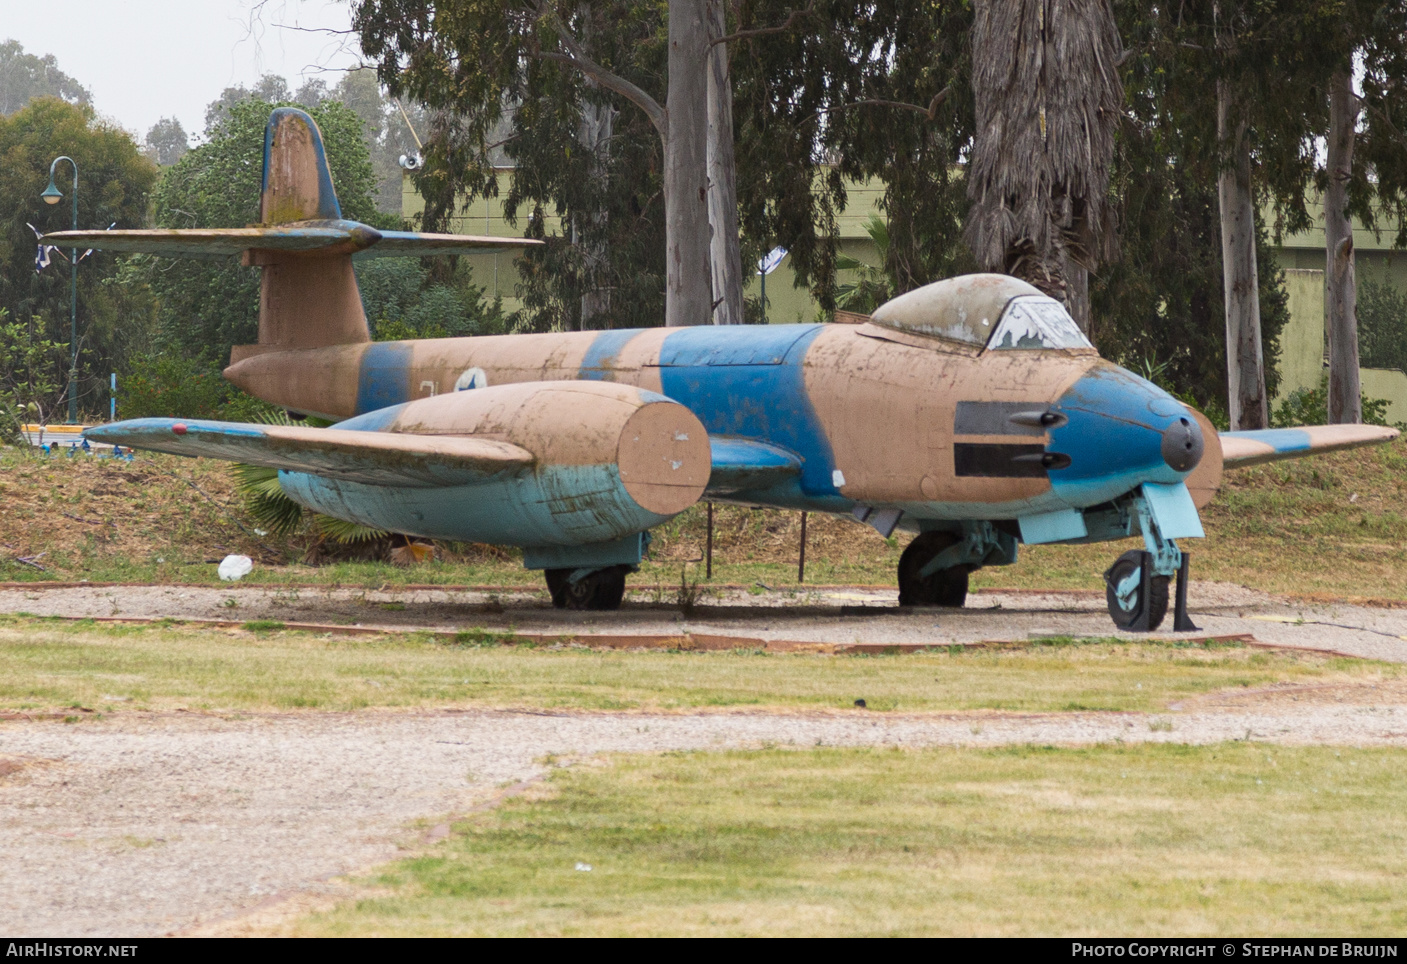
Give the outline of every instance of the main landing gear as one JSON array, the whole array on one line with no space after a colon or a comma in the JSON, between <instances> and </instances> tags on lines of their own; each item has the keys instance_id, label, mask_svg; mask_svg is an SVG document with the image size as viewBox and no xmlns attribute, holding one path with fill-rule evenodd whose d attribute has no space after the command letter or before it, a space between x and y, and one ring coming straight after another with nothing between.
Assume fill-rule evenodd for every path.
<instances>
[{"instance_id":1,"label":"main landing gear","mask_svg":"<svg viewBox=\"0 0 1407 964\"><path fill-rule=\"evenodd\" d=\"M928 531L920 533L905 549L898 566L899 606L927 606L960 607L964 605L971 572L986 565L1008 565L1016 561L1017 545L1015 537L984 521L962 522L958 531Z\"/></svg>"},{"instance_id":2,"label":"main landing gear","mask_svg":"<svg viewBox=\"0 0 1407 964\"><path fill-rule=\"evenodd\" d=\"M970 565L961 564L938 569L924 576L926 565L941 553L961 541L956 534L945 532L926 532L919 535L910 543L901 556L898 567L899 606L929 606L960 607L964 605L969 585Z\"/></svg>"},{"instance_id":3,"label":"main landing gear","mask_svg":"<svg viewBox=\"0 0 1407 964\"><path fill-rule=\"evenodd\" d=\"M606 611L619 609L625 588L626 576L635 568L627 565L618 565L592 571L577 569L546 569L544 574L554 607L561 609Z\"/></svg>"}]
</instances>

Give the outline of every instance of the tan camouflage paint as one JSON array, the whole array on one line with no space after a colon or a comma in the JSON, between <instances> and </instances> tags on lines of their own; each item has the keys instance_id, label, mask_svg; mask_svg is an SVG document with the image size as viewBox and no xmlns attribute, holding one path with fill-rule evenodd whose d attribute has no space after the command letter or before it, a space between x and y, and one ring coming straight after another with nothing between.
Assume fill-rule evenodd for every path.
<instances>
[{"instance_id":1,"label":"tan camouflage paint","mask_svg":"<svg viewBox=\"0 0 1407 964\"><path fill-rule=\"evenodd\" d=\"M272 142L266 161L265 188L260 205L260 222L265 225L318 219L320 203L319 155L313 131L301 117L290 113L280 116L274 129Z\"/></svg>"},{"instance_id":2,"label":"tan camouflage paint","mask_svg":"<svg viewBox=\"0 0 1407 964\"><path fill-rule=\"evenodd\" d=\"M1035 409L1054 403L1077 379L1101 361L1094 351L944 352L933 339L924 338L925 348L915 347L866 332L869 326L827 328L814 342L804 363L807 394L826 428L837 468L844 474L843 494L865 502L935 502L983 503L1029 499L1051 490L1048 478L957 478L953 463L953 442L1041 442L1043 436L954 435L954 418L958 401L1029 401Z\"/></svg>"},{"instance_id":3,"label":"tan camouflage paint","mask_svg":"<svg viewBox=\"0 0 1407 964\"><path fill-rule=\"evenodd\" d=\"M706 430L689 408L672 401L644 401L635 388L602 382L564 381L557 384L521 383L488 393L471 391L412 402L402 409L386 431L424 436L465 436L506 442L531 452L540 464L559 466L617 464L627 493L643 508L661 515L674 515L702 498L711 470L711 454Z\"/></svg>"}]
</instances>

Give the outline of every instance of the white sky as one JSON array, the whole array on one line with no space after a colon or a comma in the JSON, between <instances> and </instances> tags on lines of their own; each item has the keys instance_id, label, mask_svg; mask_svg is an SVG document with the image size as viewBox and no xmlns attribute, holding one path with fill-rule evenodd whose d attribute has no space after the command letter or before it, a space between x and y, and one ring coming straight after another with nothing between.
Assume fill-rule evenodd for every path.
<instances>
[{"instance_id":1,"label":"white sky","mask_svg":"<svg viewBox=\"0 0 1407 964\"><path fill-rule=\"evenodd\" d=\"M351 12L348 0L66 0L61 3L36 3L31 0L0 0L0 39L15 39L32 55L54 54L60 69L89 89L98 112L119 122L140 139L161 116L176 116L191 135L204 131L204 107L230 85L251 86L263 72L283 75L294 91L306 77L321 76L331 88L358 59L359 49L354 36L311 32L319 28L348 30Z\"/></svg>"}]
</instances>

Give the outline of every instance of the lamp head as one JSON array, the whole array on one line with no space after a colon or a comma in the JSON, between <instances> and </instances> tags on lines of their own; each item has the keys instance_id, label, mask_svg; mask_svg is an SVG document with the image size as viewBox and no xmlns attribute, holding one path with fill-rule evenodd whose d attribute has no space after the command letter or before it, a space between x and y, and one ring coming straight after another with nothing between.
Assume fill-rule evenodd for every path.
<instances>
[{"instance_id":1,"label":"lamp head","mask_svg":"<svg viewBox=\"0 0 1407 964\"><path fill-rule=\"evenodd\" d=\"M42 192L41 196L46 203L52 205L57 204L59 200L63 197L63 193L57 188L52 175L50 181L46 189Z\"/></svg>"}]
</instances>

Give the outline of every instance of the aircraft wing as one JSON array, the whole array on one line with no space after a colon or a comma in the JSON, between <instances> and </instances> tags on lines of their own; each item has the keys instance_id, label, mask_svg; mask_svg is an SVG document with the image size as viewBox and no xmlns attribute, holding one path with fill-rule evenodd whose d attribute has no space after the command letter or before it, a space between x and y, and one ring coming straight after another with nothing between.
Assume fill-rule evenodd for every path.
<instances>
[{"instance_id":1,"label":"aircraft wing","mask_svg":"<svg viewBox=\"0 0 1407 964\"><path fill-rule=\"evenodd\" d=\"M467 250L498 247L520 247L542 243L535 240L377 230L355 221L326 220L288 223L276 226L221 229L159 229L55 232L42 236L42 243L64 248L87 248L122 253L143 253L171 257L218 259L236 256L249 249L295 252L351 253L361 257L406 257L461 253Z\"/></svg>"},{"instance_id":2,"label":"aircraft wing","mask_svg":"<svg viewBox=\"0 0 1407 964\"><path fill-rule=\"evenodd\" d=\"M1260 464L1277 460L1383 443L1392 440L1400 434L1399 430L1377 426L1352 424L1256 430L1219 433L1225 468L1232 468Z\"/></svg>"},{"instance_id":3,"label":"aircraft wing","mask_svg":"<svg viewBox=\"0 0 1407 964\"><path fill-rule=\"evenodd\" d=\"M468 436L434 436L340 429L247 424L215 421L149 418L118 422L89 429L83 434L96 441L186 456L203 456L372 484L423 487L468 485L531 465L536 460L528 450L506 442Z\"/></svg>"},{"instance_id":4,"label":"aircraft wing","mask_svg":"<svg viewBox=\"0 0 1407 964\"><path fill-rule=\"evenodd\" d=\"M785 449L753 440L720 436L710 436L712 463L708 491L720 494L766 489L800 472L801 464L799 457Z\"/></svg>"}]
</instances>

